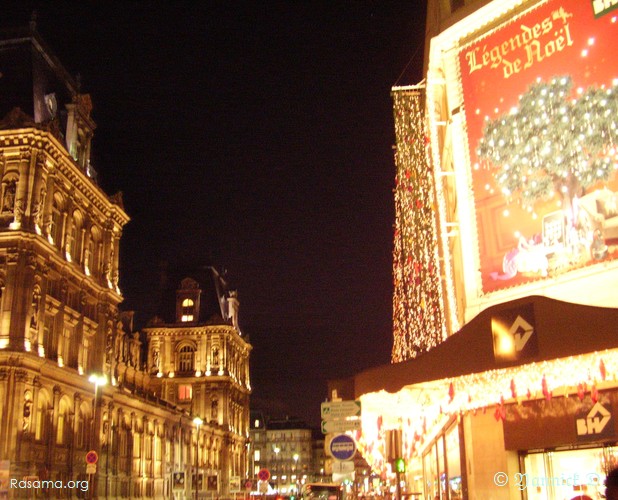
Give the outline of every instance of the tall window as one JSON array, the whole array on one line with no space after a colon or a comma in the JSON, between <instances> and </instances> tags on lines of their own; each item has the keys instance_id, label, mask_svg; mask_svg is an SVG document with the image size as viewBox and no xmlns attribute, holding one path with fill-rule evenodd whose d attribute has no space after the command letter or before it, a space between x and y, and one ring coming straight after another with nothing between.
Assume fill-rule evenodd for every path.
<instances>
[{"instance_id":1,"label":"tall window","mask_svg":"<svg viewBox=\"0 0 618 500\"><path fill-rule=\"evenodd\" d=\"M65 248L67 260L72 261L76 255L77 233L78 229L76 225L75 221L72 221L66 236L66 241Z\"/></svg>"},{"instance_id":2,"label":"tall window","mask_svg":"<svg viewBox=\"0 0 618 500\"><path fill-rule=\"evenodd\" d=\"M187 298L182 301L182 311L181 322L190 322L194 321L194 300Z\"/></svg>"},{"instance_id":3,"label":"tall window","mask_svg":"<svg viewBox=\"0 0 618 500\"><path fill-rule=\"evenodd\" d=\"M40 441L47 433L49 428L48 411L48 399L45 393L39 392L36 411L35 420L35 440Z\"/></svg>"},{"instance_id":4,"label":"tall window","mask_svg":"<svg viewBox=\"0 0 618 500\"><path fill-rule=\"evenodd\" d=\"M128 455L129 446L128 437L129 433L128 424L125 422L120 431L119 437L119 441L120 457L127 457Z\"/></svg>"},{"instance_id":5,"label":"tall window","mask_svg":"<svg viewBox=\"0 0 618 500\"><path fill-rule=\"evenodd\" d=\"M58 247L60 247L62 239L62 215L60 209L55 200L52 210L52 218L51 223L47 226L48 235L48 239L50 243L54 244Z\"/></svg>"},{"instance_id":6,"label":"tall window","mask_svg":"<svg viewBox=\"0 0 618 500\"><path fill-rule=\"evenodd\" d=\"M57 348L56 343L54 337L54 328L55 316L45 315L43 327L43 344L45 349L45 353L48 358L52 359L56 359L57 355Z\"/></svg>"},{"instance_id":7,"label":"tall window","mask_svg":"<svg viewBox=\"0 0 618 500\"><path fill-rule=\"evenodd\" d=\"M140 458L141 444L142 436L140 432L141 431L137 431L133 433L133 458Z\"/></svg>"},{"instance_id":8,"label":"tall window","mask_svg":"<svg viewBox=\"0 0 618 500\"><path fill-rule=\"evenodd\" d=\"M194 350L192 346L186 345L180 349L178 356L178 372L188 372L193 371L194 367Z\"/></svg>"},{"instance_id":9,"label":"tall window","mask_svg":"<svg viewBox=\"0 0 618 500\"><path fill-rule=\"evenodd\" d=\"M95 244L92 238L92 235L88 235L86 245L85 245L83 261L84 269L85 274L89 276L91 275L91 269L94 269L93 265L93 261L94 251Z\"/></svg>"},{"instance_id":10,"label":"tall window","mask_svg":"<svg viewBox=\"0 0 618 500\"><path fill-rule=\"evenodd\" d=\"M57 423L56 434L56 444L61 445L67 445L67 436L70 428L69 417L70 408L68 402L65 400L61 400L59 407L59 411Z\"/></svg>"},{"instance_id":11,"label":"tall window","mask_svg":"<svg viewBox=\"0 0 618 500\"><path fill-rule=\"evenodd\" d=\"M192 386L189 384L183 384L178 386L178 400L181 401L187 401L192 399Z\"/></svg>"},{"instance_id":12,"label":"tall window","mask_svg":"<svg viewBox=\"0 0 618 500\"><path fill-rule=\"evenodd\" d=\"M84 407L80 407L76 416L78 420L77 421L77 426L76 447L79 449L84 449L88 441L89 418L89 414L88 410Z\"/></svg>"},{"instance_id":13,"label":"tall window","mask_svg":"<svg viewBox=\"0 0 618 500\"><path fill-rule=\"evenodd\" d=\"M87 373L89 369L89 360L90 340L84 332L84 335L81 344L78 348L79 349L78 356L78 368L81 368L82 373Z\"/></svg>"},{"instance_id":14,"label":"tall window","mask_svg":"<svg viewBox=\"0 0 618 500\"><path fill-rule=\"evenodd\" d=\"M71 342L73 331L72 327L65 324L63 334L59 340L58 351L58 361L61 366L69 366L73 367L73 359L71 359Z\"/></svg>"}]
</instances>

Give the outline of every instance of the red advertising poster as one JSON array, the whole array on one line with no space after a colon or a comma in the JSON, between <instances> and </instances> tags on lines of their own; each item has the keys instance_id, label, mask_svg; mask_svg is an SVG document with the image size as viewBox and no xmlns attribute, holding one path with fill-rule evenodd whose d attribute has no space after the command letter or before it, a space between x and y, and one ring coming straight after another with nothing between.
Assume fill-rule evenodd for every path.
<instances>
[{"instance_id":1,"label":"red advertising poster","mask_svg":"<svg viewBox=\"0 0 618 500\"><path fill-rule=\"evenodd\" d=\"M590 267L598 262L618 259L618 56L618 10L601 8L597 0L547 0L482 33L461 49L459 59L464 99L467 135L472 170L472 185L477 222L483 291L487 293Z\"/></svg>"}]
</instances>

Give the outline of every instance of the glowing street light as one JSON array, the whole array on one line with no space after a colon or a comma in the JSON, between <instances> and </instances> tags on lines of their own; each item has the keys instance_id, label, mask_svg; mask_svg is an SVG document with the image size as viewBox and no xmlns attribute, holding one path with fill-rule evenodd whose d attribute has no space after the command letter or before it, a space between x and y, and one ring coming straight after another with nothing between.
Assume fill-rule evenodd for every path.
<instances>
[{"instance_id":1,"label":"glowing street light","mask_svg":"<svg viewBox=\"0 0 618 500\"><path fill-rule=\"evenodd\" d=\"M199 463L198 459L199 451L199 432L200 426L204 423L202 419L197 415L193 420L193 422L196 426L196 436L195 459L195 499L197 500L198 498L199 485L198 481L199 477Z\"/></svg>"},{"instance_id":2,"label":"glowing street light","mask_svg":"<svg viewBox=\"0 0 618 500\"><path fill-rule=\"evenodd\" d=\"M273 449L274 452L276 457L275 462L277 473L277 492L279 492L280 486L280 476L281 474L279 460L279 454L281 450L282 449L277 446L276 445Z\"/></svg>"},{"instance_id":3,"label":"glowing street light","mask_svg":"<svg viewBox=\"0 0 618 500\"><path fill-rule=\"evenodd\" d=\"M103 374L92 373L89 377L88 381L95 385L93 404L91 438L91 450L97 451L98 444L98 440L96 436L98 426L96 425L100 419L98 402L99 396L99 387L104 387L107 383L107 377ZM96 474L92 474L92 479L90 482L90 486L89 490L90 498L94 498L96 495Z\"/></svg>"},{"instance_id":4,"label":"glowing street light","mask_svg":"<svg viewBox=\"0 0 618 500\"><path fill-rule=\"evenodd\" d=\"M294 453L292 459L293 457L294 463L294 470L295 476L294 476L296 479L297 468L297 466L299 458L300 458L298 453ZM300 490L299 486L299 482L297 478L295 482L296 492L298 495Z\"/></svg>"},{"instance_id":5,"label":"glowing street light","mask_svg":"<svg viewBox=\"0 0 618 500\"><path fill-rule=\"evenodd\" d=\"M98 387L101 387L106 385L108 381L106 375L98 374L94 374L94 373L89 376L89 382L94 384L95 386L95 394L98 389Z\"/></svg>"}]
</instances>

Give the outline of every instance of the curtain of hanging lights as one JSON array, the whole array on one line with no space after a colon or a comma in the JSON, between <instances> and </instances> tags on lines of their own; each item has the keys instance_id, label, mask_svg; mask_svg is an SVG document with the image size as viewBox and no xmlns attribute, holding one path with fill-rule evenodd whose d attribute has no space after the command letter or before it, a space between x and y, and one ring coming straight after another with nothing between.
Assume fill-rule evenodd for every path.
<instances>
[{"instance_id":1,"label":"curtain of hanging lights","mask_svg":"<svg viewBox=\"0 0 618 500\"><path fill-rule=\"evenodd\" d=\"M395 218L393 268L394 289L393 302L393 329L394 339L391 360L395 363L410 359L440 343L445 337L444 313L440 274L435 212L436 206L432 173L428 159L428 145L423 108L424 90L421 86L393 91L396 144L395 158L396 172L394 195L395 201Z\"/></svg>"}]
</instances>

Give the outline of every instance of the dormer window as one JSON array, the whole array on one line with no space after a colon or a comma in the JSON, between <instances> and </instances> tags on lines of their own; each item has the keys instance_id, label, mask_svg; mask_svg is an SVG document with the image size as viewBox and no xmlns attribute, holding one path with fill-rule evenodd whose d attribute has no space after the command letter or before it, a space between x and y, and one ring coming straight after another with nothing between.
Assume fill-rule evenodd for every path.
<instances>
[{"instance_id":1,"label":"dormer window","mask_svg":"<svg viewBox=\"0 0 618 500\"><path fill-rule=\"evenodd\" d=\"M176 293L176 322L190 323L199 321L200 301L200 297L201 291L197 282L190 278L185 278L181 283L179 288Z\"/></svg>"},{"instance_id":2,"label":"dormer window","mask_svg":"<svg viewBox=\"0 0 618 500\"><path fill-rule=\"evenodd\" d=\"M187 298L182 301L182 309L181 322L190 322L194 321L194 309L195 305L192 299Z\"/></svg>"}]
</instances>

